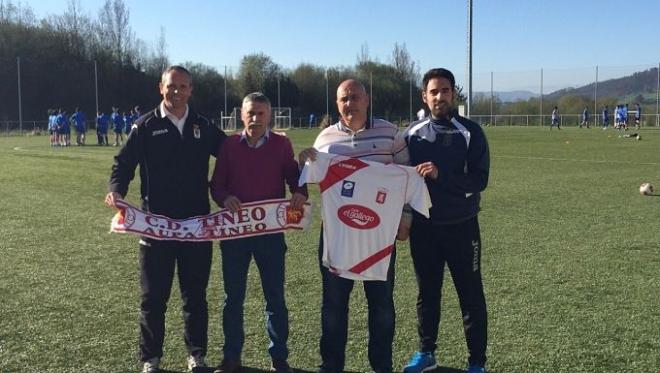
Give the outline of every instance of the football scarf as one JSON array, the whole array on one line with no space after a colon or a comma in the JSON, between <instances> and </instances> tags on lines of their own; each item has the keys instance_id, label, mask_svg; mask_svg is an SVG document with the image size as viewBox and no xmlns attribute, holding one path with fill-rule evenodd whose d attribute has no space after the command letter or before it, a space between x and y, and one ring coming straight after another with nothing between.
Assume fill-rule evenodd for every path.
<instances>
[{"instance_id":1,"label":"football scarf","mask_svg":"<svg viewBox=\"0 0 660 373\"><path fill-rule=\"evenodd\" d=\"M226 208L211 214L183 219L172 219L165 216L143 211L120 199L115 203L119 209L111 221L111 232L122 233L130 233L159 240L196 241L227 240L275 233L287 230L304 230L309 227L311 220L311 204L306 202L303 209L294 209L290 207L290 199L276 199L272 200L258 201L243 204L240 211L233 213Z\"/></svg>"}]
</instances>

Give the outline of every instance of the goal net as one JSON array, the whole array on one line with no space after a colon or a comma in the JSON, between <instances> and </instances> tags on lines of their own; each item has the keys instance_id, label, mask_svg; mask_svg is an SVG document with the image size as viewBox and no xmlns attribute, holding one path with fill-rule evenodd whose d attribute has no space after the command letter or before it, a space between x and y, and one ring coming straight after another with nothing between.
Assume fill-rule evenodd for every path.
<instances>
[{"instance_id":1,"label":"goal net","mask_svg":"<svg viewBox=\"0 0 660 373\"><path fill-rule=\"evenodd\" d=\"M273 107L272 110L273 121L272 122L272 128L277 129L291 129L291 107Z\"/></svg>"},{"instance_id":2,"label":"goal net","mask_svg":"<svg viewBox=\"0 0 660 373\"><path fill-rule=\"evenodd\" d=\"M280 130L285 129L291 129L291 107L272 107L272 128ZM243 129L243 124L241 121L241 107L235 107L227 117L223 112L221 119L221 130L230 132Z\"/></svg>"}]
</instances>

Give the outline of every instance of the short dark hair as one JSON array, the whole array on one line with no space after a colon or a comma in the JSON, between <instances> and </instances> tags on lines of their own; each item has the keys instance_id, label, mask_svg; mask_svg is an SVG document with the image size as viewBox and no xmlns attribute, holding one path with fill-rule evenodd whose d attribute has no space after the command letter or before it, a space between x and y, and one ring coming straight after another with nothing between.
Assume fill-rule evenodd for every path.
<instances>
[{"instance_id":1,"label":"short dark hair","mask_svg":"<svg viewBox=\"0 0 660 373\"><path fill-rule=\"evenodd\" d=\"M456 85L454 76L452 72L444 68L435 68L426 72L423 77L423 88L425 91L428 85L429 81L435 78L446 78L450 83L453 90Z\"/></svg>"},{"instance_id":2,"label":"short dark hair","mask_svg":"<svg viewBox=\"0 0 660 373\"><path fill-rule=\"evenodd\" d=\"M167 74L172 71L178 71L184 73L188 76L191 83L192 83L192 76L190 72L185 67L178 65L173 65L169 66L162 72L161 77L161 81L162 81L166 74Z\"/></svg>"}]
</instances>

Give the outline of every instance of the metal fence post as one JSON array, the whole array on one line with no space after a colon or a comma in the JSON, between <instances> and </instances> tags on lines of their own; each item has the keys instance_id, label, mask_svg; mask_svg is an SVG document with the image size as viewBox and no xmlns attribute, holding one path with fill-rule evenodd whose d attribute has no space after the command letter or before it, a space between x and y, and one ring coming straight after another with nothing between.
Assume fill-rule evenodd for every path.
<instances>
[{"instance_id":1,"label":"metal fence post","mask_svg":"<svg viewBox=\"0 0 660 373\"><path fill-rule=\"evenodd\" d=\"M598 112L597 107L597 102L598 82L598 66L596 66L595 73L595 81L594 100L594 110L595 126L597 126L598 122L598 116L595 114Z\"/></svg>"},{"instance_id":2,"label":"metal fence post","mask_svg":"<svg viewBox=\"0 0 660 373\"><path fill-rule=\"evenodd\" d=\"M659 62L658 67L657 81L656 98L656 126L660 126L660 64Z\"/></svg>"},{"instance_id":3,"label":"metal fence post","mask_svg":"<svg viewBox=\"0 0 660 373\"><path fill-rule=\"evenodd\" d=\"M543 115L543 68L541 68L540 75L540 97L540 126L542 126L543 125L542 121Z\"/></svg>"},{"instance_id":4,"label":"metal fence post","mask_svg":"<svg viewBox=\"0 0 660 373\"><path fill-rule=\"evenodd\" d=\"M97 62L98 61L94 60L94 67L95 87L95 99L96 111L96 115L100 114L99 113L99 107L98 88L98 79Z\"/></svg>"},{"instance_id":5,"label":"metal fence post","mask_svg":"<svg viewBox=\"0 0 660 373\"><path fill-rule=\"evenodd\" d=\"M20 57L17 57L17 75L18 97L18 103L19 125L19 134L22 134L22 126L23 122L22 117L22 107L21 82L20 61Z\"/></svg>"}]
</instances>

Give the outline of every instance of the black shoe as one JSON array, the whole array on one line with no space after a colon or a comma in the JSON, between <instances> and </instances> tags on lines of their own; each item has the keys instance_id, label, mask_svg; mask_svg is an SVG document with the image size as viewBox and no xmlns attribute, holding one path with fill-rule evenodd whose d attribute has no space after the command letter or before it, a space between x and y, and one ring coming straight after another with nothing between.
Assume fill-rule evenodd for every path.
<instances>
[{"instance_id":1,"label":"black shoe","mask_svg":"<svg viewBox=\"0 0 660 373\"><path fill-rule=\"evenodd\" d=\"M239 360L235 360L223 359L221 363L213 372L214 373L235 373L241 370L241 361Z\"/></svg>"},{"instance_id":2,"label":"black shoe","mask_svg":"<svg viewBox=\"0 0 660 373\"><path fill-rule=\"evenodd\" d=\"M289 365L286 360L274 359L273 358L270 370L274 372L281 373L292 373L293 371Z\"/></svg>"}]
</instances>

